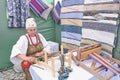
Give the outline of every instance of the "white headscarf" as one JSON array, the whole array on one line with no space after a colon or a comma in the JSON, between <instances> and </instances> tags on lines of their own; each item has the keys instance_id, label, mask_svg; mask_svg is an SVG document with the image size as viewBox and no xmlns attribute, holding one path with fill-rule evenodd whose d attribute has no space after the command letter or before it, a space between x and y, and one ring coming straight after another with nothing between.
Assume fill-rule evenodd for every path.
<instances>
[{"instance_id":1,"label":"white headscarf","mask_svg":"<svg viewBox=\"0 0 120 80\"><path fill-rule=\"evenodd\" d=\"M30 27L37 27L37 25L34 18L30 18L26 19L26 29L28 29Z\"/></svg>"}]
</instances>

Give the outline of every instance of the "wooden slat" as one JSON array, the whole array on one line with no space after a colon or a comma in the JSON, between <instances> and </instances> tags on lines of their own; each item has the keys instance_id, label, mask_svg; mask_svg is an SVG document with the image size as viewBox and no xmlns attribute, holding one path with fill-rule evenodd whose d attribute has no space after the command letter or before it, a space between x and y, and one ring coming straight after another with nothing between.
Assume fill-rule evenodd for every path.
<instances>
[{"instance_id":1,"label":"wooden slat","mask_svg":"<svg viewBox=\"0 0 120 80\"><path fill-rule=\"evenodd\" d=\"M89 58L88 55L89 54L96 52L101 53L101 47L99 47L94 49L93 49L80 53L80 60L83 60Z\"/></svg>"},{"instance_id":2,"label":"wooden slat","mask_svg":"<svg viewBox=\"0 0 120 80\"><path fill-rule=\"evenodd\" d=\"M100 79L98 80L105 80L104 77L97 72L96 72L88 67L84 64L81 62L79 62L79 66L86 70L97 77L98 78Z\"/></svg>"},{"instance_id":3,"label":"wooden slat","mask_svg":"<svg viewBox=\"0 0 120 80\"><path fill-rule=\"evenodd\" d=\"M98 72L106 68L102 66L100 66L94 69L96 73L97 72Z\"/></svg>"},{"instance_id":4,"label":"wooden slat","mask_svg":"<svg viewBox=\"0 0 120 80\"><path fill-rule=\"evenodd\" d=\"M91 69L94 70L96 63L97 62L93 61L92 60Z\"/></svg>"}]
</instances>

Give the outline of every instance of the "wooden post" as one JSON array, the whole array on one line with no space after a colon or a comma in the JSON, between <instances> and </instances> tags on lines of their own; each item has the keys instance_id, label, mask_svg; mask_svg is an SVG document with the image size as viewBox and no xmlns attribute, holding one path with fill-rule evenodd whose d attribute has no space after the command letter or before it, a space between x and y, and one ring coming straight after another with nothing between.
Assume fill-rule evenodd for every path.
<instances>
[{"instance_id":1,"label":"wooden post","mask_svg":"<svg viewBox=\"0 0 120 80\"><path fill-rule=\"evenodd\" d=\"M46 51L44 51L45 55L45 63L48 63L48 59Z\"/></svg>"},{"instance_id":2,"label":"wooden post","mask_svg":"<svg viewBox=\"0 0 120 80\"><path fill-rule=\"evenodd\" d=\"M68 67L71 67L71 61L72 63L71 56L71 52L68 52Z\"/></svg>"},{"instance_id":3,"label":"wooden post","mask_svg":"<svg viewBox=\"0 0 120 80\"><path fill-rule=\"evenodd\" d=\"M63 45L61 45L61 54L64 54Z\"/></svg>"},{"instance_id":4,"label":"wooden post","mask_svg":"<svg viewBox=\"0 0 120 80\"><path fill-rule=\"evenodd\" d=\"M55 68L54 59L52 57L51 61L52 59L52 76L55 77Z\"/></svg>"}]
</instances>

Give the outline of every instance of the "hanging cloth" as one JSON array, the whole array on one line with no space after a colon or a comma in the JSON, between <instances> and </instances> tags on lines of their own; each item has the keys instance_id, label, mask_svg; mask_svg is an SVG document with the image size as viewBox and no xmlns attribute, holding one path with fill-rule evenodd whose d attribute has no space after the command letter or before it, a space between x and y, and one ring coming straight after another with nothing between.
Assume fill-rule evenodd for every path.
<instances>
[{"instance_id":1,"label":"hanging cloth","mask_svg":"<svg viewBox=\"0 0 120 80\"><path fill-rule=\"evenodd\" d=\"M27 0L7 0L7 4L8 18L8 27L25 27L25 22L28 17L30 17L29 6L29 1Z\"/></svg>"}]
</instances>

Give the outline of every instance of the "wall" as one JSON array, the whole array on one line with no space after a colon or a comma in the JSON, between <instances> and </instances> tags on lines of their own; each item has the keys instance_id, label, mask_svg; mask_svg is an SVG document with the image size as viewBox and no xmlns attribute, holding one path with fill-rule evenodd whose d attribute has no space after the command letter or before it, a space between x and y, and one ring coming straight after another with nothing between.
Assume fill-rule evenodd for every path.
<instances>
[{"instance_id":1,"label":"wall","mask_svg":"<svg viewBox=\"0 0 120 80\"><path fill-rule=\"evenodd\" d=\"M116 44L115 48L113 50L113 57L120 60L120 12L119 15L119 23L118 27L119 25L117 35Z\"/></svg>"}]
</instances>

